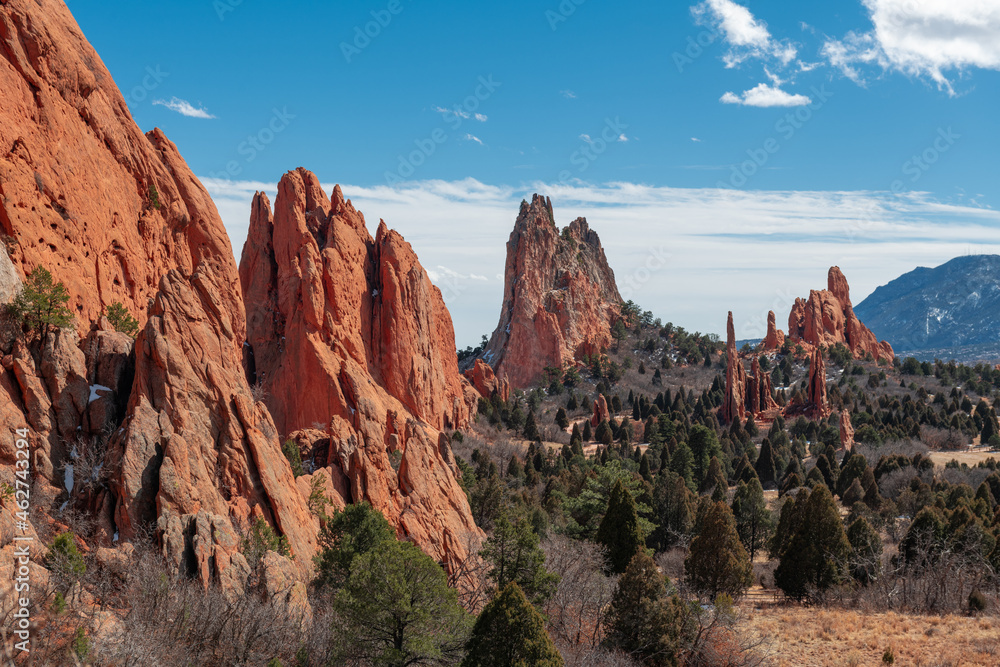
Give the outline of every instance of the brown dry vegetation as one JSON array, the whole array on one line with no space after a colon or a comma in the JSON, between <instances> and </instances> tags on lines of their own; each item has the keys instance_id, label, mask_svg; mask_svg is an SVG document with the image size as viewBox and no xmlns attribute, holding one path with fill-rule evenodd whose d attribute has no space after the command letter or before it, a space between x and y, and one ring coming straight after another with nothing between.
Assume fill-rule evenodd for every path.
<instances>
[{"instance_id":1,"label":"brown dry vegetation","mask_svg":"<svg viewBox=\"0 0 1000 667\"><path fill-rule=\"evenodd\" d=\"M770 639L773 664L777 667L818 667L883 665L883 654L890 646L895 656L895 665L922 667L938 667L995 666L1000 664L1000 619L989 617L904 615L892 612L882 613L865 613L849 610L782 605L761 607L748 612L747 617L750 627Z\"/></svg>"}]
</instances>

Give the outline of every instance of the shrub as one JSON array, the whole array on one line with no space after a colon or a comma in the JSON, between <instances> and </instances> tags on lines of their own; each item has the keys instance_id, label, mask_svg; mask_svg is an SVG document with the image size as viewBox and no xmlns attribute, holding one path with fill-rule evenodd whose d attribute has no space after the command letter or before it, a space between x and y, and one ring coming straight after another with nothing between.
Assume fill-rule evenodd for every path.
<instances>
[{"instance_id":1,"label":"shrub","mask_svg":"<svg viewBox=\"0 0 1000 667\"><path fill-rule=\"evenodd\" d=\"M977 589L969 593L968 602L968 607L970 614L974 614L983 612L986 610L988 603L987 599L983 593Z\"/></svg>"},{"instance_id":2,"label":"shrub","mask_svg":"<svg viewBox=\"0 0 1000 667\"><path fill-rule=\"evenodd\" d=\"M151 182L148 191L150 203L151 207L157 210L161 209L161 204L159 198L158 192L154 183Z\"/></svg>"},{"instance_id":3,"label":"shrub","mask_svg":"<svg viewBox=\"0 0 1000 667\"><path fill-rule=\"evenodd\" d=\"M36 267L28 277L21 290L8 307L8 311L21 326L22 330L26 329L30 332L43 336L47 333L50 327L65 328L72 324L73 317L66 305L69 300L69 292L63 283L54 281L52 274L43 267Z\"/></svg>"},{"instance_id":4,"label":"shrub","mask_svg":"<svg viewBox=\"0 0 1000 667\"><path fill-rule=\"evenodd\" d=\"M254 520L249 532L244 536L241 545L241 550L251 567L255 569L265 554L269 551L273 551L285 557L292 557L287 538L278 535L274 530L262 517L258 516Z\"/></svg>"},{"instance_id":5,"label":"shrub","mask_svg":"<svg viewBox=\"0 0 1000 667\"><path fill-rule=\"evenodd\" d=\"M119 302L115 302L106 308L105 315L109 322L115 330L131 337L135 338L139 331L139 323L124 306Z\"/></svg>"},{"instance_id":6,"label":"shrub","mask_svg":"<svg viewBox=\"0 0 1000 667\"><path fill-rule=\"evenodd\" d=\"M300 453L297 445L291 440L286 440L282 446L282 452L288 461L294 477L302 476L305 472L303 467Z\"/></svg>"},{"instance_id":7,"label":"shrub","mask_svg":"<svg viewBox=\"0 0 1000 667\"><path fill-rule=\"evenodd\" d=\"M882 662L885 664L890 665L894 664L895 659L894 652L892 647L887 647L884 652L882 658Z\"/></svg>"}]
</instances>

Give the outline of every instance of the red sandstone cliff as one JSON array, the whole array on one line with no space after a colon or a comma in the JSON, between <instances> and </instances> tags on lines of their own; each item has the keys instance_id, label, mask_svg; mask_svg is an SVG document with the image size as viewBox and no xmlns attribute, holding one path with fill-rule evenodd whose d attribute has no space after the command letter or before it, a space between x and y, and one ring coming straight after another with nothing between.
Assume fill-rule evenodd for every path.
<instances>
[{"instance_id":1,"label":"red sandstone cliff","mask_svg":"<svg viewBox=\"0 0 1000 667\"><path fill-rule=\"evenodd\" d=\"M437 559L445 561L464 556L467 536L479 534L457 478L448 440L439 431L466 425L474 412L478 394L458 372L452 323L439 290L433 286L409 244L382 222L373 240L362 216L336 187L330 200L313 174L300 168L282 177L273 211L265 194L255 196L248 239L242 254L240 274L247 305L248 342L253 354L252 371L266 391L266 400L279 432L289 434L310 428L328 441L322 462L350 501L368 500L396 526L400 536L410 538Z\"/></svg>"},{"instance_id":2,"label":"red sandstone cliff","mask_svg":"<svg viewBox=\"0 0 1000 667\"><path fill-rule=\"evenodd\" d=\"M537 383L546 367L564 367L581 359L584 355L599 353L611 344L611 325L618 316L621 298L598 236L581 217L561 231L555 224L551 201L536 194L530 204L523 202L514 228L507 244L504 297L499 322L484 352L484 359L491 364L499 377L507 377L513 387L527 387Z\"/></svg>"},{"instance_id":3,"label":"red sandstone cliff","mask_svg":"<svg viewBox=\"0 0 1000 667\"><path fill-rule=\"evenodd\" d=\"M85 495L76 487L68 498L98 515L98 539L109 545L115 531L124 542L149 525L157 527L165 553L179 566L203 577L239 586L247 565L239 551L239 535L252 515L263 516L289 538L300 571L308 569L317 527L281 453L276 429L263 406L254 404L242 367L245 312L232 248L213 202L171 143L158 129L144 135L135 124L114 81L62 2L51 0L8 0L0 6L0 226L19 277L42 265L68 287L77 330L52 334L43 345L17 343L0 373L0 465L10 464L14 428L30 425L35 468L51 487L39 490L37 500L46 503L69 481L68 469L87 448L106 449L104 465L111 482ZM104 306L120 300L144 326L135 344L134 381L131 365L132 341L108 330L88 333ZM128 403L124 423L117 406ZM107 443L107 428L116 435Z\"/></svg>"},{"instance_id":4,"label":"red sandstone cliff","mask_svg":"<svg viewBox=\"0 0 1000 667\"><path fill-rule=\"evenodd\" d=\"M847 281L837 266L830 268L828 275L828 289L819 291L812 290L807 300L797 298L789 315L788 336L793 343L804 343L810 346L831 347L839 343L848 347L856 359L861 359L869 354L875 359L893 360L894 354L891 345L885 341L879 342L874 335L854 314Z\"/></svg>"}]
</instances>

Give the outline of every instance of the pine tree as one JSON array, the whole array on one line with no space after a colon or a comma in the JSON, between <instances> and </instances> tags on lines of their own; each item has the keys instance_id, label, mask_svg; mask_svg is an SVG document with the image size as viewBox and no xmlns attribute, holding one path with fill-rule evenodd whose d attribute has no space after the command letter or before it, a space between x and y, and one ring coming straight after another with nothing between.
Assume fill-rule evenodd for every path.
<instances>
[{"instance_id":1,"label":"pine tree","mask_svg":"<svg viewBox=\"0 0 1000 667\"><path fill-rule=\"evenodd\" d=\"M763 490L758 480L753 479L748 483L740 483L735 493L732 508L738 534L744 546L748 552L751 564L758 552L765 547L774 529L774 523L771 513L767 508Z\"/></svg>"},{"instance_id":2,"label":"pine tree","mask_svg":"<svg viewBox=\"0 0 1000 667\"><path fill-rule=\"evenodd\" d=\"M710 461L707 472L700 489L701 494L722 490L723 496L728 489L728 483L722 469L721 464L716 456L713 456Z\"/></svg>"},{"instance_id":3,"label":"pine tree","mask_svg":"<svg viewBox=\"0 0 1000 667\"><path fill-rule=\"evenodd\" d=\"M639 524L639 519L635 503L631 495L619 479L611 489L607 510L598 528L596 540L606 547L609 572L622 573L635 553L645 547L644 536Z\"/></svg>"},{"instance_id":4,"label":"pine tree","mask_svg":"<svg viewBox=\"0 0 1000 667\"><path fill-rule=\"evenodd\" d=\"M678 666L684 623L684 606L678 596L668 594L664 577L660 575L651 557L643 552L637 552L620 579L605 620L606 642L609 646L623 651L641 660L646 665Z\"/></svg>"},{"instance_id":5,"label":"pine tree","mask_svg":"<svg viewBox=\"0 0 1000 667\"><path fill-rule=\"evenodd\" d=\"M653 508L658 526L651 537L656 550L663 550L676 544L692 533L698 501L688 487L684 479L675 473L665 469L657 476L653 492Z\"/></svg>"},{"instance_id":6,"label":"pine tree","mask_svg":"<svg viewBox=\"0 0 1000 667\"><path fill-rule=\"evenodd\" d=\"M524 438L531 442L535 442L540 441L540 435L536 424L534 411L530 410L525 421L522 433Z\"/></svg>"},{"instance_id":7,"label":"pine tree","mask_svg":"<svg viewBox=\"0 0 1000 667\"><path fill-rule=\"evenodd\" d=\"M698 489L694 482L693 455L686 443L680 443L671 458L670 463L670 470L681 476L692 490Z\"/></svg>"},{"instance_id":8,"label":"pine tree","mask_svg":"<svg viewBox=\"0 0 1000 667\"><path fill-rule=\"evenodd\" d=\"M738 598L752 582L752 564L737 532L732 512L724 502L713 502L708 507L702 520L699 534L691 543L690 551L685 563L685 571L689 581L695 589L704 592L712 599L722 592Z\"/></svg>"},{"instance_id":9,"label":"pine tree","mask_svg":"<svg viewBox=\"0 0 1000 667\"><path fill-rule=\"evenodd\" d=\"M509 583L515 582L527 598L537 606L543 605L554 592L558 581L558 576L551 573L544 567L545 555L539 547L539 539L526 515L511 517L503 511L495 520L493 532L486 541L479 555L491 568L488 577L493 582L496 592L505 589Z\"/></svg>"},{"instance_id":10,"label":"pine tree","mask_svg":"<svg viewBox=\"0 0 1000 667\"><path fill-rule=\"evenodd\" d=\"M589 442L593 441L593 433L591 427L591 423L589 419L585 421L582 436L584 442Z\"/></svg>"},{"instance_id":11,"label":"pine tree","mask_svg":"<svg viewBox=\"0 0 1000 667\"><path fill-rule=\"evenodd\" d=\"M851 523L847 531L847 537L851 548L851 552L849 564L851 576L860 583L867 584L876 579L881 571L882 541L878 531L877 533L863 516Z\"/></svg>"},{"instance_id":12,"label":"pine tree","mask_svg":"<svg viewBox=\"0 0 1000 667\"><path fill-rule=\"evenodd\" d=\"M569 426L569 422L567 414L564 408L560 406L557 411L555 419L555 423L562 429L565 429Z\"/></svg>"},{"instance_id":13,"label":"pine tree","mask_svg":"<svg viewBox=\"0 0 1000 667\"><path fill-rule=\"evenodd\" d=\"M529 602L516 583L511 582L482 611L473 628L471 637L466 646L466 658L461 662L462 667L518 667L530 665L541 667L563 667L564 662L546 630L544 618Z\"/></svg>"},{"instance_id":14,"label":"pine tree","mask_svg":"<svg viewBox=\"0 0 1000 667\"><path fill-rule=\"evenodd\" d=\"M774 454L770 439L765 437L762 444L755 466L755 471L762 487L769 488L775 488L777 476Z\"/></svg>"},{"instance_id":15,"label":"pine tree","mask_svg":"<svg viewBox=\"0 0 1000 667\"><path fill-rule=\"evenodd\" d=\"M781 555L779 564L775 571L775 583L790 597L801 599L811 594L820 593L841 581L844 575L843 567L847 562L851 549L840 516L829 489L823 485L817 485L811 492L802 509L797 529Z\"/></svg>"},{"instance_id":16,"label":"pine tree","mask_svg":"<svg viewBox=\"0 0 1000 667\"><path fill-rule=\"evenodd\" d=\"M66 305L70 299L68 290L63 283L55 281L51 273L45 267L37 267L32 271L11 303L8 307L19 323L29 331L45 338L50 328L66 328L72 325L73 317Z\"/></svg>"},{"instance_id":17,"label":"pine tree","mask_svg":"<svg viewBox=\"0 0 1000 667\"><path fill-rule=\"evenodd\" d=\"M649 483L652 484L653 480L650 468L649 460L646 452L643 452L640 459L639 466L639 473L642 478Z\"/></svg>"}]
</instances>

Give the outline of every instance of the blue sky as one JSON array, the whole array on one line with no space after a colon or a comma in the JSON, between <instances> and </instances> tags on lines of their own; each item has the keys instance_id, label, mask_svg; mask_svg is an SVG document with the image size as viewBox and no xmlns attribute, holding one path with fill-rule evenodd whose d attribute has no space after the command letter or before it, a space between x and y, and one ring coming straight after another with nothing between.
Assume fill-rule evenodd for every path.
<instances>
[{"instance_id":1,"label":"blue sky","mask_svg":"<svg viewBox=\"0 0 1000 667\"><path fill-rule=\"evenodd\" d=\"M636 302L690 329L722 332L727 309L735 311L741 335L753 335L762 310L775 306L780 324L787 315L789 296L824 286L827 266L841 264L859 302L869 291L917 265L937 264L964 252L999 252L995 156L1000 150L995 121L1000 95L1000 11L979 0L848 0L835 3L791 3L766 0L612 3L593 0L488 3L395 1L270 3L228 0L151 4L114 1L70 4L72 11L122 89L141 129L163 128L216 198L239 256L253 188L271 190L284 171L305 165L327 183L340 182L372 224L382 217L409 239L449 301L461 347L495 327L502 292L503 248L521 198L539 190L552 195L559 224L584 214L601 235L620 282L632 280Z\"/></svg>"}]
</instances>

